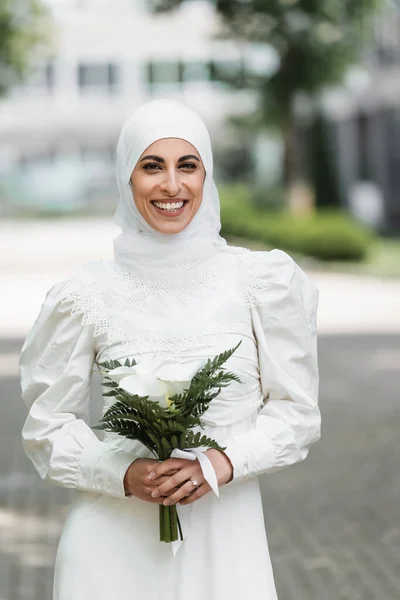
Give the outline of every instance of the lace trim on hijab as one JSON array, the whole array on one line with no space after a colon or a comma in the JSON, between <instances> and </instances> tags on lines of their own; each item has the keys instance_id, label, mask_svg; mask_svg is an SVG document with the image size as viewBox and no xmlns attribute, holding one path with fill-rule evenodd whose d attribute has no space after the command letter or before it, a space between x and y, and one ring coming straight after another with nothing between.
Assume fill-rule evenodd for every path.
<instances>
[{"instance_id":1,"label":"lace trim on hijab","mask_svg":"<svg viewBox=\"0 0 400 600\"><path fill-rule=\"evenodd\" d=\"M153 269L149 272L114 262L96 262L87 264L72 278L66 281L63 291L64 301L73 301L72 314L82 314L82 325L94 325L94 336L107 334L108 344L120 343L136 352L176 352L189 347L202 336L213 336L224 333L233 319L239 331L242 323L244 333L248 330L251 305L257 304L260 288L265 289L265 282L260 281L265 268L265 259L254 260L254 254L244 248L242 253L222 253L210 260L195 264L189 261L167 269Z\"/></svg>"}]
</instances>

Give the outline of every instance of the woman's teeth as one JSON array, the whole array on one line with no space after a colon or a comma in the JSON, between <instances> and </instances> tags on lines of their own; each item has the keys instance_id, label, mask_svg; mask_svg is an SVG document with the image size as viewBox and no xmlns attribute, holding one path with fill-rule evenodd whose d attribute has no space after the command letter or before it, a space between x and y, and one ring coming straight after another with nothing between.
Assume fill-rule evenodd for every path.
<instances>
[{"instance_id":1,"label":"woman's teeth","mask_svg":"<svg viewBox=\"0 0 400 600\"><path fill-rule=\"evenodd\" d=\"M182 200L181 202L169 203L154 202L154 205L159 208L166 211L171 212L181 209L183 207L184 203Z\"/></svg>"}]
</instances>

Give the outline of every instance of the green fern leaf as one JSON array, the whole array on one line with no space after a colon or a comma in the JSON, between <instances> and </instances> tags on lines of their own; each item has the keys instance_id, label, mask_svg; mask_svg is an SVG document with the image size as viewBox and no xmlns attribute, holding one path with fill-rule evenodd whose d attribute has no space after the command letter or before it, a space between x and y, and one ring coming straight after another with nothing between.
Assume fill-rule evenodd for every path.
<instances>
[{"instance_id":1,"label":"green fern leaf","mask_svg":"<svg viewBox=\"0 0 400 600\"><path fill-rule=\"evenodd\" d=\"M172 451L172 449L171 445L165 437L162 437L161 440L161 444L163 452L166 457L169 457Z\"/></svg>"},{"instance_id":2,"label":"green fern leaf","mask_svg":"<svg viewBox=\"0 0 400 600\"><path fill-rule=\"evenodd\" d=\"M103 396L106 397L116 397L118 394L118 392L114 389L107 392L103 393Z\"/></svg>"},{"instance_id":3,"label":"green fern leaf","mask_svg":"<svg viewBox=\"0 0 400 600\"><path fill-rule=\"evenodd\" d=\"M116 382L112 381L103 381L102 384L103 387L118 388L118 384Z\"/></svg>"}]
</instances>

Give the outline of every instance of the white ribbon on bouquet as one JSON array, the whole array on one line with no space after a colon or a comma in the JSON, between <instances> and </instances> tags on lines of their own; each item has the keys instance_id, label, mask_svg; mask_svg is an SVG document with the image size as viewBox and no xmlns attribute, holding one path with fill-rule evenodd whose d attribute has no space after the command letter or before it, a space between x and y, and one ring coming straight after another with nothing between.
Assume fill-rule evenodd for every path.
<instances>
[{"instance_id":1,"label":"white ribbon on bouquet","mask_svg":"<svg viewBox=\"0 0 400 600\"><path fill-rule=\"evenodd\" d=\"M175 448L171 454L171 458L180 458L194 461L198 458L205 481L210 485L210 486L218 498L219 496L219 490L217 478L213 465L207 456L204 452L209 449L206 447L199 447L186 450ZM183 539L187 537L191 529L191 519L193 504L182 505L176 504L177 511L181 527ZM176 554L183 541L184 540L179 539L171 543L174 558Z\"/></svg>"}]
</instances>

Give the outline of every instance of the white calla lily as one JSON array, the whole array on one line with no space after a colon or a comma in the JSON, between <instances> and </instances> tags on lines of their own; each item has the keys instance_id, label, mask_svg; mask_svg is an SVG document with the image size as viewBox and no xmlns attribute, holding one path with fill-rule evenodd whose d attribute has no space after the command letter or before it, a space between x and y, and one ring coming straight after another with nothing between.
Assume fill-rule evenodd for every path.
<instances>
[{"instance_id":1,"label":"white calla lily","mask_svg":"<svg viewBox=\"0 0 400 600\"><path fill-rule=\"evenodd\" d=\"M134 395L143 396L148 396L153 401L155 401L165 406L165 398L168 393L167 385L153 376L141 375L130 375L124 378L120 381L119 386L127 392Z\"/></svg>"},{"instance_id":2,"label":"white calla lily","mask_svg":"<svg viewBox=\"0 0 400 600\"><path fill-rule=\"evenodd\" d=\"M107 376L113 381L118 384L121 380L122 379L132 374L132 369L135 367L132 367L122 366L109 371L108 370Z\"/></svg>"},{"instance_id":3,"label":"white calla lily","mask_svg":"<svg viewBox=\"0 0 400 600\"><path fill-rule=\"evenodd\" d=\"M163 407L167 408L173 403L169 400L173 395L182 393L189 388L191 380L194 376L204 365L204 361L196 360L190 360L182 363L163 361L163 362L149 360L130 367L124 366L108 371L107 376L128 393L140 396L147 396L153 401L157 402Z\"/></svg>"},{"instance_id":4,"label":"white calla lily","mask_svg":"<svg viewBox=\"0 0 400 600\"><path fill-rule=\"evenodd\" d=\"M161 365L159 369L157 369L157 376L161 381L165 382L168 387L169 392L171 396L182 393L189 388L192 379L195 375L204 365L204 360L198 360L196 361L189 361L185 363L165 363Z\"/></svg>"}]
</instances>

